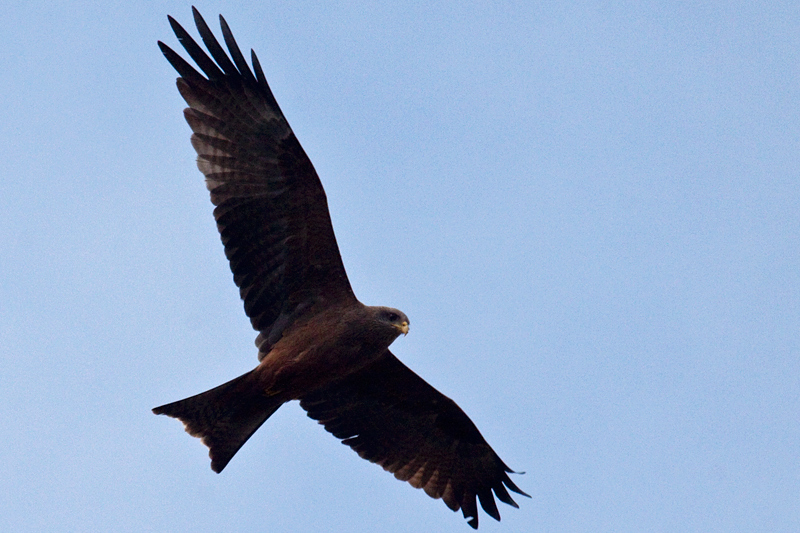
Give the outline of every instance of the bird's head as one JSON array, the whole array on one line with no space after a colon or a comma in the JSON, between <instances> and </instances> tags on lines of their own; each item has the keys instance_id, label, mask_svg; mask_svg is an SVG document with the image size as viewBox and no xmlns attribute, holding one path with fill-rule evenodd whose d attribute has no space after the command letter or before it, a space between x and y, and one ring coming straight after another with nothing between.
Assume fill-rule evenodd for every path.
<instances>
[{"instance_id":1,"label":"bird's head","mask_svg":"<svg viewBox=\"0 0 800 533\"><path fill-rule=\"evenodd\" d=\"M393 308L385 307L374 307L373 309L375 317L381 325L390 327L395 338L401 334L406 335L409 331L409 319L403 312Z\"/></svg>"}]
</instances>

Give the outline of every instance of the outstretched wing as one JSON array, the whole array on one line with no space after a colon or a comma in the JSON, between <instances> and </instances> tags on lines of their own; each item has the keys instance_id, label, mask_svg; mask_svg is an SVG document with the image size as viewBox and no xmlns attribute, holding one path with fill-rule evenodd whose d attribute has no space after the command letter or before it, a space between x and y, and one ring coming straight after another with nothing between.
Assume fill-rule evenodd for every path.
<instances>
[{"instance_id":1,"label":"outstretched wing","mask_svg":"<svg viewBox=\"0 0 800 533\"><path fill-rule=\"evenodd\" d=\"M220 16L222 32L230 57L224 51L197 10L193 8L194 20L211 58L175 20L169 17L170 24L185 50L202 71L202 75L165 44L158 43L165 56L180 75L176 85L189 106L183 113L193 132L191 142L198 154L197 165L204 175L215 208L214 215L246 312L259 335L257 341L261 356L267 353L283 332L298 316L317 305L355 299L344 269L332 227L325 194L319 178L272 95L255 53L251 52L254 75L241 53L225 20Z\"/></svg>"},{"instance_id":2,"label":"outstretched wing","mask_svg":"<svg viewBox=\"0 0 800 533\"><path fill-rule=\"evenodd\" d=\"M319 421L331 433L353 449L363 458L378 464L401 480L407 481L416 488L423 488L430 497L443 499L447 506L454 511L460 509L473 528L479 527L476 496L485 512L499 521L500 517L493 495L503 502L518 507L506 489L527 496L508 478L511 471L492 449L466 414L449 398L439 392L407 367L387 350L375 363L342 380L302 398L301 405L312 419Z\"/></svg>"}]
</instances>

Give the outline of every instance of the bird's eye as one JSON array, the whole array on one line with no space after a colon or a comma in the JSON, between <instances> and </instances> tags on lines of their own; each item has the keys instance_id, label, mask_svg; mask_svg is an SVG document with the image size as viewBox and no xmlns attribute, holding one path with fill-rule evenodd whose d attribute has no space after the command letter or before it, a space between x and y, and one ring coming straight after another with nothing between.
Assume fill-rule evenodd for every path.
<instances>
[{"instance_id":1,"label":"bird's eye","mask_svg":"<svg viewBox=\"0 0 800 533\"><path fill-rule=\"evenodd\" d=\"M399 316L395 313L389 313L387 316L387 317L390 322L394 322L398 320L399 318Z\"/></svg>"}]
</instances>

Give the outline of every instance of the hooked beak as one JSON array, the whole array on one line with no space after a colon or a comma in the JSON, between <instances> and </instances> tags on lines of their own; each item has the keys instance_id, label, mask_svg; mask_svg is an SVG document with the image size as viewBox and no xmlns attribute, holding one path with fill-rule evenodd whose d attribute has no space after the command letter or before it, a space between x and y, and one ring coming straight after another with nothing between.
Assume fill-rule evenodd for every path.
<instances>
[{"instance_id":1,"label":"hooked beak","mask_svg":"<svg viewBox=\"0 0 800 533\"><path fill-rule=\"evenodd\" d=\"M403 335L407 335L409 331L409 326L408 322L403 321L399 326L396 326L400 331Z\"/></svg>"}]
</instances>

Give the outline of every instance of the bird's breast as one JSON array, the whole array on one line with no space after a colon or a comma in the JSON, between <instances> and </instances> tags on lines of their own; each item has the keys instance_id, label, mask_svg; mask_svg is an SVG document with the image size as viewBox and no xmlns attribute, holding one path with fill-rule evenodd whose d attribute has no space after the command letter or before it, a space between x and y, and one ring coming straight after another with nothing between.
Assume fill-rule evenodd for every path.
<instances>
[{"instance_id":1,"label":"bird's breast","mask_svg":"<svg viewBox=\"0 0 800 533\"><path fill-rule=\"evenodd\" d=\"M262 360L258 368L258 374L266 390L280 393L290 399L298 399L308 393L345 377L359 370L376 359L385 351L386 347L356 336L343 334L330 336L320 335L318 330L311 334L301 330L292 332L282 338Z\"/></svg>"}]
</instances>

